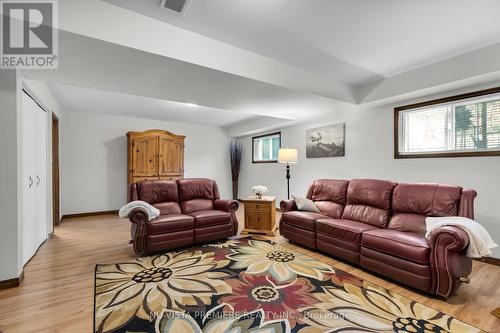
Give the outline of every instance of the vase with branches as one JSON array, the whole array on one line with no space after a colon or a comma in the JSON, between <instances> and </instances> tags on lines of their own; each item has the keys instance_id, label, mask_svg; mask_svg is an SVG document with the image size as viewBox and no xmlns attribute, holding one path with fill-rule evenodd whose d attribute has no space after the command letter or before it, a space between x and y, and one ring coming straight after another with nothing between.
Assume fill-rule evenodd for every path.
<instances>
[{"instance_id":1,"label":"vase with branches","mask_svg":"<svg viewBox=\"0 0 500 333\"><path fill-rule=\"evenodd\" d=\"M241 142L235 139L230 142L230 161L231 165L232 183L233 199L236 200L238 199L238 187L240 170L241 162L243 155L243 146Z\"/></svg>"}]
</instances>

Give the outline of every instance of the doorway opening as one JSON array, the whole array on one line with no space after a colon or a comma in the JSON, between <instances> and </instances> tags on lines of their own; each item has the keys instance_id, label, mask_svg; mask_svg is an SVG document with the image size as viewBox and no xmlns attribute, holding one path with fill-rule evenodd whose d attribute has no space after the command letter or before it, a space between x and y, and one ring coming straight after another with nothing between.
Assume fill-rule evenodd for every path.
<instances>
[{"instance_id":1,"label":"doorway opening","mask_svg":"<svg viewBox=\"0 0 500 333\"><path fill-rule=\"evenodd\" d=\"M52 112L52 191L53 225L54 228L60 224L60 190L59 167L59 120L57 116ZM52 233L54 233L54 229Z\"/></svg>"}]
</instances>

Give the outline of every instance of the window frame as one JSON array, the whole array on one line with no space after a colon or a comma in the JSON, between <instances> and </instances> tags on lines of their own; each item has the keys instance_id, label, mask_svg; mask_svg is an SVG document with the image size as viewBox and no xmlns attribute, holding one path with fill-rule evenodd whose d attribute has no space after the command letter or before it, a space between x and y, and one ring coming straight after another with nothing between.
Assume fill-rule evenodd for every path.
<instances>
[{"instance_id":1,"label":"window frame","mask_svg":"<svg viewBox=\"0 0 500 333\"><path fill-rule=\"evenodd\" d=\"M431 153L433 152L406 154L399 152L399 144L400 138L399 133L400 129L399 118L400 112L408 110L421 108L463 100L500 93L500 87L496 87L483 90L467 93L423 102L411 104L394 108L394 159L428 158L459 157L468 157L491 156L500 156L500 150L480 151L466 151L462 152L456 151Z\"/></svg>"},{"instance_id":2,"label":"window frame","mask_svg":"<svg viewBox=\"0 0 500 333\"><path fill-rule=\"evenodd\" d=\"M273 136L278 135L279 141L279 148L281 148L281 141L282 143L281 136L281 130L277 132L269 133L252 137L252 163L256 164L257 163L278 163L278 160L255 160L255 152L254 147L255 149L255 144L254 144L256 139L261 139L261 138Z\"/></svg>"}]
</instances>

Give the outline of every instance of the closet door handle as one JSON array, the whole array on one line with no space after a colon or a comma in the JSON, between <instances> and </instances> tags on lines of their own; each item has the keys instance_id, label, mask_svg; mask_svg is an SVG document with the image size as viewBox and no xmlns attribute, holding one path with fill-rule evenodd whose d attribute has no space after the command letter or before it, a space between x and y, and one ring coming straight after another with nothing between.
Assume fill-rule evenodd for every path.
<instances>
[{"instance_id":1,"label":"closet door handle","mask_svg":"<svg viewBox=\"0 0 500 333\"><path fill-rule=\"evenodd\" d=\"M37 177L37 184L36 182L37 188L40 182L40 178L37 174L36 179Z\"/></svg>"},{"instance_id":2,"label":"closet door handle","mask_svg":"<svg viewBox=\"0 0 500 333\"><path fill-rule=\"evenodd\" d=\"M29 188L31 188L33 184L33 179L30 175L29 177Z\"/></svg>"}]
</instances>

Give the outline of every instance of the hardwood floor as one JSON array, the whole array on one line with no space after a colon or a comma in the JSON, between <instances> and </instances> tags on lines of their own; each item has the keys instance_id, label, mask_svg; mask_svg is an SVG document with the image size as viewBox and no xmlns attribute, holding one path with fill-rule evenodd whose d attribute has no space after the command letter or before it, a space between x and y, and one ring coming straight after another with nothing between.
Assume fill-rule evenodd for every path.
<instances>
[{"instance_id":1,"label":"hardwood floor","mask_svg":"<svg viewBox=\"0 0 500 333\"><path fill-rule=\"evenodd\" d=\"M93 279L95 263L113 263L136 257L129 243L129 222L112 215L66 219L55 231L55 236L47 241L25 268L25 278L20 287L6 290L0 291L0 331L7 333L56 332L73 333L83 333L92 332L93 316ZM398 285L326 256L292 244L286 245L327 262L339 269L346 271L460 319L489 332L500 332L500 320L490 313L494 309L500 305L500 267L475 261L470 285L463 285L456 296L447 301L431 298ZM280 236L266 237L280 243L287 241ZM241 208L238 214L239 221L243 221L243 213Z\"/></svg>"}]
</instances>

